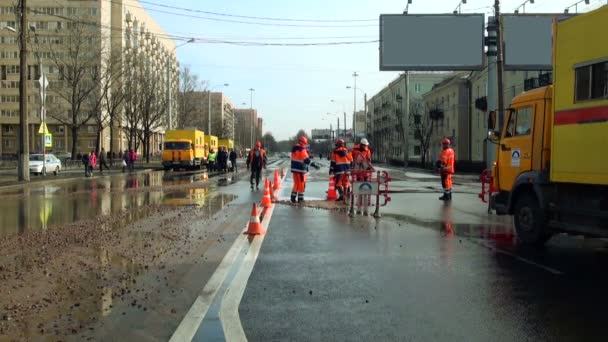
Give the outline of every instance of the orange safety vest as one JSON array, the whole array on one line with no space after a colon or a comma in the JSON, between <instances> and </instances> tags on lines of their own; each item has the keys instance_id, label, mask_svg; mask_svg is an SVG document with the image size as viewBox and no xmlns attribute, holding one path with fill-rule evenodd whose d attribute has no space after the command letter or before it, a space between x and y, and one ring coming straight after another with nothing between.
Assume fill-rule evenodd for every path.
<instances>
[{"instance_id":1,"label":"orange safety vest","mask_svg":"<svg viewBox=\"0 0 608 342\"><path fill-rule=\"evenodd\" d=\"M330 171L335 174L338 175L342 174L348 171L353 160L352 156L348 149L344 147L337 147L333 152L331 156L331 160Z\"/></svg>"},{"instance_id":2,"label":"orange safety vest","mask_svg":"<svg viewBox=\"0 0 608 342\"><path fill-rule=\"evenodd\" d=\"M454 163L455 165L455 153L453 149L452 148L448 148L446 149L442 149L441 153L440 158L442 164L445 168L442 171L442 173L447 174L454 174L455 172Z\"/></svg>"}]
</instances>

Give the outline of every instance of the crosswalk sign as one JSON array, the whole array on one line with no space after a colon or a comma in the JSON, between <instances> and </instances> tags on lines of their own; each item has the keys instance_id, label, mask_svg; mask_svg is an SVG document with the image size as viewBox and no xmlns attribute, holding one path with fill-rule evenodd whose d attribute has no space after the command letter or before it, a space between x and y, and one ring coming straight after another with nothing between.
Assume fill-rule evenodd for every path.
<instances>
[{"instance_id":1,"label":"crosswalk sign","mask_svg":"<svg viewBox=\"0 0 608 342\"><path fill-rule=\"evenodd\" d=\"M48 126L47 128L46 122L43 121L40 126L39 131L38 129L38 134L45 134L49 133Z\"/></svg>"},{"instance_id":2,"label":"crosswalk sign","mask_svg":"<svg viewBox=\"0 0 608 342\"><path fill-rule=\"evenodd\" d=\"M52 147L52 134L48 133L45 134L45 140L44 138L45 143L45 147Z\"/></svg>"}]
</instances>

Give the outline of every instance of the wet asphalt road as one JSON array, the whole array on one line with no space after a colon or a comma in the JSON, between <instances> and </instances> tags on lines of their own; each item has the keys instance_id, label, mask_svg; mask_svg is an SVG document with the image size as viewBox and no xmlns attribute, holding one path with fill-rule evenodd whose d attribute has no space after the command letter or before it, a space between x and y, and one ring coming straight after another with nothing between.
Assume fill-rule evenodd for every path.
<instances>
[{"instance_id":1,"label":"wet asphalt road","mask_svg":"<svg viewBox=\"0 0 608 342\"><path fill-rule=\"evenodd\" d=\"M443 205L438 199L436 178L413 175L410 179L402 179L394 184L417 191L394 194L392 203L383 209L384 217L378 220L360 216L352 219L341 213L282 205L277 206L239 308L243 328L249 341L582 341L605 341L607 334L605 328L608 316L604 309L608 303L604 290L608 285L605 269L608 264L608 249L605 241L557 235L544 249L529 249L518 245L510 220L487 214L475 194L478 184L461 184L457 187L452 205ZM307 187L308 197L323 197L326 177L322 169Z\"/></svg>"}]
</instances>

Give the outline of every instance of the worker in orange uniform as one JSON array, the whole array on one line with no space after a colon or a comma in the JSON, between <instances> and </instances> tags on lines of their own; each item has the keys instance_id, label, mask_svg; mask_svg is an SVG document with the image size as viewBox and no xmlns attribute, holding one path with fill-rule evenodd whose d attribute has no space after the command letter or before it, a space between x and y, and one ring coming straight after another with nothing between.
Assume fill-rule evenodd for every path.
<instances>
[{"instance_id":1,"label":"worker in orange uniform","mask_svg":"<svg viewBox=\"0 0 608 342\"><path fill-rule=\"evenodd\" d=\"M303 202L305 189L306 177L311 160L307 150L308 145L308 141L305 136L301 136L299 139L297 144L293 146L291 156L291 170L294 183L291 195L291 203L296 203L296 197L298 202Z\"/></svg>"},{"instance_id":2,"label":"worker in orange uniform","mask_svg":"<svg viewBox=\"0 0 608 342\"><path fill-rule=\"evenodd\" d=\"M344 200L344 195L348 190L349 186L348 173L353 162L352 155L345 146L345 143L343 139L337 139L335 145L336 147L331 155L330 174L335 176L335 183L339 196L337 201Z\"/></svg>"},{"instance_id":3,"label":"worker in orange uniform","mask_svg":"<svg viewBox=\"0 0 608 342\"><path fill-rule=\"evenodd\" d=\"M355 145L351 151L353 162L353 170L373 170L373 167L371 163L371 150L369 147L369 143L367 139L363 138L360 143Z\"/></svg>"},{"instance_id":4,"label":"worker in orange uniform","mask_svg":"<svg viewBox=\"0 0 608 342\"><path fill-rule=\"evenodd\" d=\"M441 177L442 185L444 192L443 196L438 199L445 201L450 201L452 198L452 175L455 171L454 167L455 159L455 154L454 150L450 147L451 143L450 139L444 138L442 141L442 150L440 155L440 159L438 163L438 167Z\"/></svg>"}]
</instances>

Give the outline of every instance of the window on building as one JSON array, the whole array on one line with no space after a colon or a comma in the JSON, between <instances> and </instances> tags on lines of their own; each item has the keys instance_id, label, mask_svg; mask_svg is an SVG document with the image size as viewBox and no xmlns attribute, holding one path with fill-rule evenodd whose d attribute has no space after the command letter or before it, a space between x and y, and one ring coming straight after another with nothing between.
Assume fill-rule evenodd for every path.
<instances>
[{"instance_id":1,"label":"window on building","mask_svg":"<svg viewBox=\"0 0 608 342\"><path fill-rule=\"evenodd\" d=\"M88 148L92 149L96 148L96 140L94 139L90 139L92 140L88 140Z\"/></svg>"},{"instance_id":2,"label":"window on building","mask_svg":"<svg viewBox=\"0 0 608 342\"><path fill-rule=\"evenodd\" d=\"M415 146L414 147L414 155L421 155L421 146L419 145Z\"/></svg>"},{"instance_id":3,"label":"window on building","mask_svg":"<svg viewBox=\"0 0 608 342\"><path fill-rule=\"evenodd\" d=\"M64 126L62 125L58 125L60 126L56 126L55 131L56 133L60 133L60 134L64 133Z\"/></svg>"},{"instance_id":4,"label":"window on building","mask_svg":"<svg viewBox=\"0 0 608 342\"><path fill-rule=\"evenodd\" d=\"M607 98L608 96L608 61L602 62L576 68L575 71L576 82L575 93L575 102Z\"/></svg>"},{"instance_id":5,"label":"window on building","mask_svg":"<svg viewBox=\"0 0 608 342\"><path fill-rule=\"evenodd\" d=\"M55 146L55 148L59 149L63 149L64 147L64 143L63 139L54 139L53 143Z\"/></svg>"},{"instance_id":6,"label":"window on building","mask_svg":"<svg viewBox=\"0 0 608 342\"><path fill-rule=\"evenodd\" d=\"M14 144L13 140L11 139L3 139L3 147L6 148L13 148Z\"/></svg>"},{"instance_id":7,"label":"window on building","mask_svg":"<svg viewBox=\"0 0 608 342\"><path fill-rule=\"evenodd\" d=\"M3 133L6 134L14 134L14 127L10 125L4 125L3 128Z\"/></svg>"},{"instance_id":8,"label":"window on building","mask_svg":"<svg viewBox=\"0 0 608 342\"><path fill-rule=\"evenodd\" d=\"M506 137L520 136L529 135L531 131L532 113L533 107L530 106L517 109L511 112L509 122L506 133Z\"/></svg>"},{"instance_id":9,"label":"window on building","mask_svg":"<svg viewBox=\"0 0 608 342\"><path fill-rule=\"evenodd\" d=\"M95 126L91 125L88 125L87 128L87 133L92 134L96 133L96 131Z\"/></svg>"}]
</instances>

